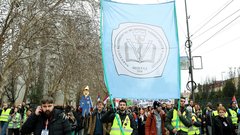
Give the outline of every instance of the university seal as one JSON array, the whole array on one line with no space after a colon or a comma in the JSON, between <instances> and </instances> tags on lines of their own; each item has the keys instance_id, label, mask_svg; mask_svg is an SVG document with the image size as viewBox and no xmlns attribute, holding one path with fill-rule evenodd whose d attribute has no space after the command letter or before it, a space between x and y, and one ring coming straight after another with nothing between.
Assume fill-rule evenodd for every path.
<instances>
[{"instance_id":1,"label":"university seal","mask_svg":"<svg viewBox=\"0 0 240 135\"><path fill-rule=\"evenodd\" d=\"M125 75L138 78L142 78L157 77L162 76L169 52L169 44L165 34L161 27L151 25L135 23L124 23L119 25L118 29L113 30L112 37L112 49L113 57L116 69L119 75Z\"/></svg>"}]
</instances>

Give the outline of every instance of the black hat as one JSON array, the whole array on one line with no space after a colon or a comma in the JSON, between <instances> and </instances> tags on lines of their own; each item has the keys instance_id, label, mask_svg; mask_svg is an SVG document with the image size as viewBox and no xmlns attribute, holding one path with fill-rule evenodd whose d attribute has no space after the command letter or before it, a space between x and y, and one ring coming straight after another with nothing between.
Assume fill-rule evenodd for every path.
<instances>
[{"instance_id":1,"label":"black hat","mask_svg":"<svg viewBox=\"0 0 240 135\"><path fill-rule=\"evenodd\" d=\"M161 103L158 101L154 101L153 104L153 108L156 109L158 109L156 108L161 106Z\"/></svg>"}]
</instances>

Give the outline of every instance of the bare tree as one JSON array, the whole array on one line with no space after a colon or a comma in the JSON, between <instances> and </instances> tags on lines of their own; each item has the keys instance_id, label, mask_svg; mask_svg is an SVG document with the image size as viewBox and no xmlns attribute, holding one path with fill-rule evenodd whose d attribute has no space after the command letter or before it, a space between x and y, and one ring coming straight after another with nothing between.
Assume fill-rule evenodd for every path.
<instances>
[{"instance_id":1,"label":"bare tree","mask_svg":"<svg viewBox=\"0 0 240 135\"><path fill-rule=\"evenodd\" d=\"M10 3L5 2L6 7L1 5L1 8L7 10L1 16L2 21L1 25L0 44L0 57L1 61L0 66L0 93L1 95L4 91L3 87L14 82L10 80L12 77L10 73L13 69L20 69L18 70L13 70L19 75L15 79L21 78L24 82L25 94L25 99L31 95L34 96L41 96L42 92L52 95L58 90L64 91L65 95L65 101L67 101L70 95L74 93L79 93L79 90L85 85L89 85L93 90L92 95L96 97L98 92L103 96L106 91L103 79L102 60L101 56L99 24L99 2L87 0L83 1L75 0L53 0L49 1L35 0L14 0ZM14 83L18 83L16 80Z\"/></svg>"}]
</instances>

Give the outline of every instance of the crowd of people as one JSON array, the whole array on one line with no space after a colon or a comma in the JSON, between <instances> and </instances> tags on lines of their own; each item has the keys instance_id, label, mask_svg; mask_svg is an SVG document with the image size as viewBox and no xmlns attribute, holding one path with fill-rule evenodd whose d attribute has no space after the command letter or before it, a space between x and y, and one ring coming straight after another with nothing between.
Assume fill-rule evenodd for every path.
<instances>
[{"instance_id":1,"label":"crowd of people","mask_svg":"<svg viewBox=\"0 0 240 135\"><path fill-rule=\"evenodd\" d=\"M47 96L41 100L41 105L34 107L24 103L14 107L9 107L7 103L3 103L0 112L1 135L81 135L156 135L238 135L239 133L238 129L240 117L240 111L237 105L236 101L231 101L228 107L225 108L220 102L215 108L210 102L204 107L200 107L199 104L192 101L188 104L186 104L185 98L180 98L178 103L172 104L169 102L163 103L158 101L154 101L152 106L144 107L136 105L137 106L127 106L127 103L125 99L120 100L117 107L107 106L100 100L96 102L96 107L88 112L90 113L84 117L82 115L81 109L70 106L63 107L61 106L56 106L52 97Z\"/></svg>"}]
</instances>

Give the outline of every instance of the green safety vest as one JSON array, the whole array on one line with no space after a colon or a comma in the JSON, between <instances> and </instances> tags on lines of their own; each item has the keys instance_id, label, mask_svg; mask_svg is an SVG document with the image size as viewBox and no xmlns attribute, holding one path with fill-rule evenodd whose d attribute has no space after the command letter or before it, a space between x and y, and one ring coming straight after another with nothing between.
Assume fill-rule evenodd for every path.
<instances>
[{"instance_id":1,"label":"green safety vest","mask_svg":"<svg viewBox=\"0 0 240 135\"><path fill-rule=\"evenodd\" d=\"M181 130L185 132L188 132L188 127L187 127L183 124L179 118L178 119L178 124L179 122L178 127L176 127L177 123L178 112L174 109L173 112L173 117L171 123L172 126L177 128L177 131L180 131ZM186 114L185 110L182 115L185 116Z\"/></svg>"},{"instance_id":2,"label":"green safety vest","mask_svg":"<svg viewBox=\"0 0 240 135\"><path fill-rule=\"evenodd\" d=\"M15 116L14 115L9 123L8 128L14 128L12 129L20 128L21 122L21 117L20 113L16 113Z\"/></svg>"},{"instance_id":3,"label":"green safety vest","mask_svg":"<svg viewBox=\"0 0 240 135\"><path fill-rule=\"evenodd\" d=\"M27 114L27 109L25 107L23 118L24 123L27 119L27 115L26 112Z\"/></svg>"},{"instance_id":4,"label":"green safety vest","mask_svg":"<svg viewBox=\"0 0 240 135\"><path fill-rule=\"evenodd\" d=\"M120 121L120 124L122 127L123 132L124 130L124 135L131 135L133 130L130 126L130 120L128 115L126 115L126 117L123 123L123 124L122 126L120 118L119 114L116 114L115 118L114 119L113 124L111 128L110 135L122 135L122 133L120 127L118 123L117 117L118 117Z\"/></svg>"},{"instance_id":5,"label":"green safety vest","mask_svg":"<svg viewBox=\"0 0 240 135\"><path fill-rule=\"evenodd\" d=\"M213 117L214 116L218 116L219 115L217 110L216 110L212 112ZM225 117L228 117L228 113L225 113Z\"/></svg>"},{"instance_id":6,"label":"green safety vest","mask_svg":"<svg viewBox=\"0 0 240 135\"><path fill-rule=\"evenodd\" d=\"M231 113L231 118L233 125L237 125L237 123L238 119L237 114L234 110L230 109L229 108L230 115Z\"/></svg>"},{"instance_id":7,"label":"green safety vest","mask_svg":"<svg viewBox=\"0 0 240 135\"><path fill-rule=\"evenodd\" d=\"M10 113L11 109L7 109L6 112L3 108L0 118L0 121L8 122L9 121Z\"/></svg>"},{"instance_id":8,"label":"green safety vest","mask_svg":"<svg viewBox=\"0 0 240 135\"><path fill-rule=\"evenodd\" d=\"M188 134L189 135L200 135L200 131L199 127L194 126L193 124L189 129ZM192 116L192 121L197 121L196 115L194 113Z\"/></svg>"}]
</instances>

